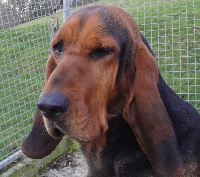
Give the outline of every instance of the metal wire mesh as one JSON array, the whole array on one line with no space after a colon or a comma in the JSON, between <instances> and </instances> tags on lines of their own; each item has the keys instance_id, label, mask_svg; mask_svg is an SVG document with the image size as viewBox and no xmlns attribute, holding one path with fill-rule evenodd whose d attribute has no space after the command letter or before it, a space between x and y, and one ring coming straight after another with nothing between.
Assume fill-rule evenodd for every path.
<instances>
[{"instance_id":1,"label":"metal wire mesh","mask_svg":"<svg viewBox=\"0 0 200 177\"><path fill-rule=\"evenodd\" d=\"M43 83L45 62L48 56L48 47L50 39L50 24L52 16L60 19L60 23L62 23L62 0L4 0L0 2L0 65L0 138L0 162L19 150L19 145L23 137L29 132L36 103ZM188 101L192 104L200 111L200 16L200 3L196 0L118 0L72 0L70 2L72 11L88 4L98 4L107 3L116 5L126 10L136 19L140 29L151 45L155 53L159 66L161 72L165 80L184 100Z\"/></svg>"},{"instance_id":2,"label":"metal wire mesh","mask_svg":"<svg viewBox=\"0 0 200 177\"><path fill-rule=\"evenodd\" d=\"M50 25L51 17L47 17L53 14L53 9L56 4L56 1L44 0L43 1L37 0L22 0L18 1L6 0L0 1L0 49L0 106L0 162L17 151L18 151L20 143L23 137L29 132L37 99L42 86L45 62L48 56L48 47L50 39ZM62 17L62 13L55 15Z\"/></svg>"}]
</instances>

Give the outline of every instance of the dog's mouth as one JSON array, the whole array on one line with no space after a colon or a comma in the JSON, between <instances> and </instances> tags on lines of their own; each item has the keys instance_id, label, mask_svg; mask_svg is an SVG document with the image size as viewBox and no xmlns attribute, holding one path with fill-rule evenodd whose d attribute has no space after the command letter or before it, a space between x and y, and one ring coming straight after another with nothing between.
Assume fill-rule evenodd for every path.
<instances>
[{"instance_id":1,"label":"dog's mouth","mask_svg":"<svg viewBox=\"0 0 200 177\"><path fill-rule=\"evenodd\" d=\"M56 138L60 138L64 136L65 135L59 128L55 127L54 129L50 131L51 133L50 132L51 136L52 136Z\"/></svg>"},{"instance_id":2,"label":"dog's mouth","mask_svg":"<svg viewBox=\"0 0 200 177\"><path fill-rule=\"evenodd\" d=\"M62 128L55 123L55 122L50 120L45 117L43 117L45 126L48 133L48 134L54 138L61 138L66 135L65 134L65 133Z\"/></svg>"}]
</instances>

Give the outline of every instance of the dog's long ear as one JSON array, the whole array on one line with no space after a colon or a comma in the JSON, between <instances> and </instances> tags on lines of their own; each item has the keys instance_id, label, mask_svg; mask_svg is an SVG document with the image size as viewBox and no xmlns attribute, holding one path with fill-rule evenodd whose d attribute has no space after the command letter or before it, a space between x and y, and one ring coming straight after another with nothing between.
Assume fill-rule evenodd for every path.
<instances>
[{"instance_id":1,"label":"dog's long ear","mask_svg":"<svg viewBox=\"0 0 200 177\"><path fill-rule=\"evenodd\" d=\"M54 150L61 140L62 138L57 139L53 138L47 133L43 120L42 115L39 109L37 107L36 112L34 117L33 126L31 131L28 135L23 141L21 147L22 150L24 154L31 158L36 159L40 159L48 155ZM51 74L54 70L56 68L56 64L53 57L51 55L50 57L47 61L46 68L46 74L45 79L44 86Z\"/></svg>"},{"instance_id":2,"label":"dog's long ear","mask_svg":"<svg viewBox=\"0 0 200 177\"><path fill-rule=\"evenodd\" d=\"M127 98L124 110L124 116L126 120L132 129L135 135L138 142L148 158L155 172L156 176L163 177L179 177L184 173L184 169L182 167L182 161L179 154L178 147L174 130L171 122L161 98L157 88L158 75L158 71L156 62L154 58L142 41L136 44L136 51L134 59L128 60L126 68L127 77L128 81L129 92Z\"/></svg>"}]
</instances>

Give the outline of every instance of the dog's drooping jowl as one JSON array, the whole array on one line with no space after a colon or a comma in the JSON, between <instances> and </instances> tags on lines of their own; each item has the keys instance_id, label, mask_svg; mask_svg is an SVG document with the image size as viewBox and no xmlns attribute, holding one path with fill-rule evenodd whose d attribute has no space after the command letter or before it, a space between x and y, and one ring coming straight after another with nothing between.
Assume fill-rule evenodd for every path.
<instances>
[{"instance_id":1,"label":"dog's drooping jowl","mask_svg":"<svg viewBox=\"0 0 200 177\"><path fill-rule=\"evenodd\" d=\"M75 139L79 144L88 165L88 177L175 177L188 176L196 177L200 176L200 115L193 107L175 94L164 81L159 72L154 55L147 41L141 34L133 18L126 12L116 7L109 5L101 5L99 6L88 6L77 11L67 18L51 42L52 53L47 61L44 85L38 103L32 129L22 144L22 150L29 158L42 158L50 154L56 147L65 135Z\"/></svg>"}]
</instances>

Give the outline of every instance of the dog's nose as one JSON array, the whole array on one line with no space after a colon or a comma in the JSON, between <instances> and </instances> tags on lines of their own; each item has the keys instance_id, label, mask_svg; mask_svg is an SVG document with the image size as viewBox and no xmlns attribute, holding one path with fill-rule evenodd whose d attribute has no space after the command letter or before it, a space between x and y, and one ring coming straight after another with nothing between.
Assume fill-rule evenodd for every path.
<instances>
[{"instance_id":1,"label":"dog's nose","mask_svg":"<svg viewBox=\"0 0 200 177\"><path fill-rule=\"evenodd\" d=\"M57 116L66 112L69 105L69 100L64 96L59 93L45 93L39 97L38 104L37 103L38 108L42 111L43 115L48 118L53 118Z\"/></svg>"}]
</instances>

